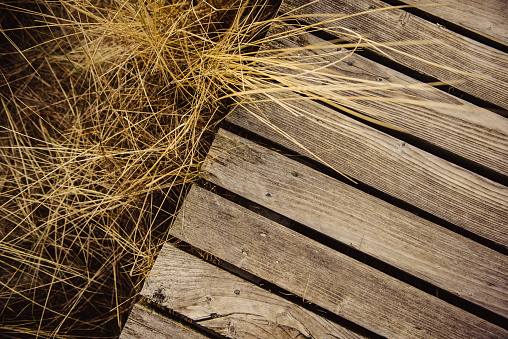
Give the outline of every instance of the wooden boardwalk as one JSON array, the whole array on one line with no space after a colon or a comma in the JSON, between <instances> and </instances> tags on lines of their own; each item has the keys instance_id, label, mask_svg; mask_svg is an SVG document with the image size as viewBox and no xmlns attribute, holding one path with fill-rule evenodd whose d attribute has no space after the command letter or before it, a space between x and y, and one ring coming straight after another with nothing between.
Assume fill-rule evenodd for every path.
<instances>
[{"instance_id":1,"label":"wooden boardwalk","mask_svg":"<svg viewBox=\"0 0 508 339\"><path fill-rule=\"evenodd\" d=\"M292 61L292 50L308 62L310 69L323 68L327 72L312 72L274 65L271 71L309 77L309 84L326 83L328 78L339 78L351 84L351 89L311 86L288 93L255 94L252 101L236 107L216 136L202 169L202 175L217 187L211 191L197 186L191 188L170 232L179 245L165 244L142 288L142 301L134 307L120 338L329 338L384 337L508 338L508 121L506 114L508 107L508 4L503 0L482 2L459 0L456 7L443 0L406 0L418 9L396 8L376 0L284 0L280 12L292 14L321 31L281 34L295 29L288 24L274 25L268 34L275 37L261 53ZM352 31L389 47L364 47L364 53L355 54L328 41ZM354 117L359 113L400 128L400 132ZM424 82L454 84L452 94ZM396 52L389 44L395 41L420 41L415 45L396 45ZM336 21L333 16L368 12ZM367 81L380 84L361 90L357 89ZM320 13L331 14L325 24ZM424 6L432 2L446 6Z\"/></svg>"}]
</instances>

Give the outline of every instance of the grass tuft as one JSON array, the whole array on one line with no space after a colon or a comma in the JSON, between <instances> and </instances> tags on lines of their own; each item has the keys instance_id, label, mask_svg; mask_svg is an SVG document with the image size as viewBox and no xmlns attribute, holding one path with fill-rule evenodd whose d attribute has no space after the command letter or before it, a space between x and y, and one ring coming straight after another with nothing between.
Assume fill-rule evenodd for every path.
<instances>
[{"instance_id":1,"label":"grass tuft","mask_svg":"<svg viewBox=\"0 0 508 339\"><path fill-rule=\"evenodd\" d=\"M2 4L2 42L0 96L2 114L0 118L0 302L0 330L10 336L69 337L113 337L117 335L161 244L168 240L167 229L187 184L197 178L197 170L214 127L226 110L223 102L216 99L225 95L230 71L218 55L239 53L263 25L248 27L269 7L257 1L129 1L125 0L97 1L76 0L72 1L38 1L34 3L12 2Z\"/></svg>"}]
</instances>

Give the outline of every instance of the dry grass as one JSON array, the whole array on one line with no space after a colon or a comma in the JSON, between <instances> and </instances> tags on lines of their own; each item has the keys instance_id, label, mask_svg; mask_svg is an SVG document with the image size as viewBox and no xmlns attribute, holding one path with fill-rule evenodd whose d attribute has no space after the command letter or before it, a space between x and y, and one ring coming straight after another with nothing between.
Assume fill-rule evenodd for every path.
<instances>
[{"instance_id":1,"label":"dry grass","mask_svg":"<svg viewBox=\"0 0 508 339\"><path fill-rule=\"evenodd\" d=\"M3 45L1 75L0 187L0 268L2 278L0 282L1 331L11 336L70 337L101 337L117 335L143 279L152 265L157 249L167 238L167 228L187 183L196 177L197 165L203 158L206 142L215 124L225 113L224 104L216 99L239 80L229 79L231 73L225 60L214 58L219 53L237 54L248 45L246 30L254 34L258 28L245 26L260 14L262 3L239 1L210 1L194 5L189 1L41 1L32 6L21 3L3 4L2 33L12 41Z\"/></svg>"},{"instance_id":2,"label":"dry grass","mask_svg":"<svg viewBox=\"0 0 508 339\"><path fill-rule=\"evenodd\" d=\"M271 7L258 0L177 1L147 0L41 0L26 4L19 1L3 2L1 22L4 39L0 64L0 95L2 114L0 118L0 331L14 337L113 337L117 335L161 244L168 240L167 229L188 184L198 177L198 170L214 128L227 111L225 103L245 100L246 95L264 93L265 98L289 107L288 95L281 97L281 92L296 92L340 106L352 89L359 95L381 85L373 82L334 77L317 63L311 69L312 59L294 60L283 50L266 51L265 55L256 55L254 48L271 39L299 34L300 28L282 30L279 34L254 41L275 20L264 20ZM305 46L327 55L338 52L334 46ZM352 50L363 43L374 44L360 38ZM397 87L384 84L383 90L393 90Z\"/></svg>"}]
</instances>

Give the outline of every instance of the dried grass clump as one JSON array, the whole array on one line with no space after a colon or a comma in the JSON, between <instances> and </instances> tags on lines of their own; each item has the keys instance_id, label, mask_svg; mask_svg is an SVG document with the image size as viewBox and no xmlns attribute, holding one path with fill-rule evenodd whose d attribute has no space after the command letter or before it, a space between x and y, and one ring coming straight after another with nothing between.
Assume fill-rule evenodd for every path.
<instances>
[{"instance_id":1,"label":"dried grass clump","mask_svg":"<svg viewBox=\"0 0 508 339\"><path fill-rule=\"evenodd\" d=\"M167 239L167 228L186 185L196 177L197 165L203 159L207 136L225 112L224 103L218 99L241 81L232 74L229 60L249 46L249 41L264 25L252 25L269 8L261 2L237 0L208 1L106 0L41 1L33 3L13 2L1 4L3 39L0 66L0 260L0 331L9 336L70 337L108 337L117 335L143 279L152 265L157 248Z\"/></svg>"}]
</instances>

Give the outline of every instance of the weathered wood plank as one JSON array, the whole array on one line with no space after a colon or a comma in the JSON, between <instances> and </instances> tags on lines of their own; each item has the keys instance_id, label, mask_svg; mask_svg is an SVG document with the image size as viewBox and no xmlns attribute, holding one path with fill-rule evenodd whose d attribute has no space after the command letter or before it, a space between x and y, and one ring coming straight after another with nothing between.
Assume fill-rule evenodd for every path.
<instances>
[{"instance_id":1,"label":"weathered wood plank","mask_svg":"<svg viewBox=\"0 0 508 339\"><path fill-rule=\"evenodd\" d=\"M119 338L122 339L157 339L178 338L201 339L209 338L168 318L161 315L138 303L133 308Z\"/></svg>"},{"instance_id":2,"label":"weathered wood plank","mask_svg":"<svg viewBox=\"0 0 508 339\"><path fill-rule=\"evenodd\" d=\"M221 129L215 139L203 168L205 178L216 184L298 222L351 246L470 301L508 318L508 258L499 253L365 193L247 140Z\"/></svg>"},{"instance_id":3,"label":"weathered wood plank","mask_svg":"<svg viewBox=\"0 0 508 339\"><path fill-rule=\"evenodd\" d=\"M508 23L506 15L508 12L508 2L505 0L490 0L486 1L462 0L456 0L452 1L446 0L404 0L403 2L421 9L424 11L479 34L505 45L508 45ZM431 6L436 3L439 6Z\"/></svg>"},{"instance_id":4,"label":"weathered wood plank","mask_svg":"<svg viewBox=\"0 0 508 339\"><path fill-rule=\"evenodd\" d=\"M303 99L291 101L285 101L279 104L275 101L261 102L239 106L227 117L228 121L251 131L283 146L322 162L339 172L357 179L390 195L398 198L469 231L508 248L508 188L455 165L347 117L336 111L311 101Z\"/></svg>"},{"instance_id":5,"label":"weathered wood plank","mask_svg":"<svg viewBox=\"0 0 508 339\"><path fill-rule=\"evenodd\" d=\"M325 0L309 2L305 0L284 0L280 8L282 13L291 12L291 15L299 16L308 22L325 28L330 33L347 39L356 40L349 32L353 31L378 44L405 42L392 48L381 47L370 49L376 53L381 53L408 67L446 82L467 93L504 108L508 108L508 54L465 37L422 19L400 9L378 10L391 7L378 0ZM342 17L335 20L329 20L335 15ZM426 42L418 44L410 43L415 41ZM366 11L367 14L355 15Z\"/></svg>"},{"instance_id":6,"label":"weathered wood plank","mask_svg":"<svg viewBox=\"0 0 508 339\"><path fill-rule=\"evenodd\" d=\"M308 83L309 87L317 82L322 86L318 94L376 119L396 126L421 139L504 175L508 175L508 119L483 108L478 107L377 63L348 51L336 51L336 46L303 31L295 35L293 26L274 26L268 34L277 37L265 44L263 54L268 65L273 64L270 68L278 73L300 76L298 80L288 79L298 85ZM325 84L338 88L337 84L343 84L343 90L326 90ZM363 85L361 90L353 90L348 84ZM313 76L312 70L319 67L320 70ZM299 59L304 64L294 66ZM295 52L288 54L285 51L290 49ZM289 66L284 67L284 59ZM315 95L311 91L307 95ZM368 98L362 101L361 97Z\"/></svg>"},{"instance_id":7,"label":"weathered wood plank","mask_svg":"<svg viewBox=\"0 0 508 339\"><path fill-rule=\"evenodd\" d=\"M159 304L186 316L201 325L229 338L300 338L360 338L355 333L282 298L266 291L248 282L202 260L166 244L162 249L140 294ZM202 213L209 213L206 209Z\"/></svg>"},{"instance_id":8,"label":"weathered wood plank","mask_svg":"<svg viewBox=\"0 0 508 339\"><path fill-rule=\"evenodd\" d=\"M423 337L507 337L508 332L473 315L378 271L250 211L198 187L193 187L186 199L176 221L171 230L171 234L230 263L279 286L303 298L381 335L396 338Z\"/></svg>"}]
</instances>

